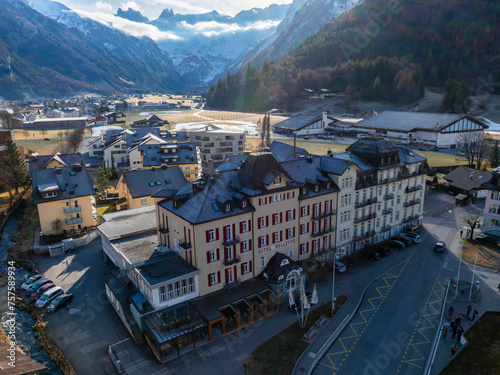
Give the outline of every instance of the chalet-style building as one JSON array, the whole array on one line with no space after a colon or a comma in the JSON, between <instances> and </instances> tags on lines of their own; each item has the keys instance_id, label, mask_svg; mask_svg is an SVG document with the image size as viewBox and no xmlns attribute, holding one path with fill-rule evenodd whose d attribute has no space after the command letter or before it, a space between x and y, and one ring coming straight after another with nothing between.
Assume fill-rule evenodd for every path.
<instances>
[{"instance_id":1,"label":"chalet-style building","mask_svg":"<svg viewBox=\"0 0 500 375\"><path fill-rule=\"evenodd\" d=\"M167 122L169 121L164 120L156 115L151 113L145 118L141 120L134 121L132 125L132 127L149 127L162 126L169 123Z\"/></svg>"},{"instance_id":2,"label":"chalet-style building","mask_svg":"<svg viewBox=\"0 0 500 375\"><path fill-rule=\"evenodd\" d=\"M291 137L294 133L299 137L304 137L316 135L322 135L326 134L327 128L333 122L338 120L328 115L328 112L324 112L320 115L303 114L294 116L273 125L272 126L273 132L286 135Z\"/></svg>"},{"instance_id":3,"label":"chalet-style building","mask_svg":"<svg viewBox=\"0 0 500 375\"><path fill-rule=\"evenodd\" d=\"M485 198L487 194L487 190L483 186L484 183L490 181L492 174L488 171L483 171L463 166L459 166L443 177L446 181L446 186L448 186L449 191L456 195L464 195L466 200L472 200L478 198Z\"/></svg>"}]
</instances>

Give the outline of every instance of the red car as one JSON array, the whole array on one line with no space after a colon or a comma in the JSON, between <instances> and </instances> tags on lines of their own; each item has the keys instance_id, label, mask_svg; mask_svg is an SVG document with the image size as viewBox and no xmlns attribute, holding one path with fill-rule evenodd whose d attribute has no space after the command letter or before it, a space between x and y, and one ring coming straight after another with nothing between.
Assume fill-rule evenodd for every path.
<instances>
[{"instance_id":1,"label":"red car","mask_svg":"<svg viewBox=\"0 0 500 375\"><path fill-rule=\"evenodd\" d=\"M35 301L39 299L46 291L56 286L55 285L55 284L51 282L48 283L41 286L30 296L31 300Z\"/></svg>"}]
</instances>

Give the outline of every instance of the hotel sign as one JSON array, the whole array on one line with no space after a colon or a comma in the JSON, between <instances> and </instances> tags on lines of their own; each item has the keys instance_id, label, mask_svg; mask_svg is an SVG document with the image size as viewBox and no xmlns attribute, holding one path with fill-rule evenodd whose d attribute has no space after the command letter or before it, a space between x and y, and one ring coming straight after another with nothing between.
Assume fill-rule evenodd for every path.
<instances>
[{"instance_id":1,"label":"hotel sign","mask_svg":"<svg viewBox=\"0 0 500 375\"><path fill-rule=\"evenodd\" d=\"M274 244L270 246L264 247L258 250L258 254L263 254L271 251L276 250L289 245L295 244L296 240L295 239L292 239L285 241Z\"/></svg>"}]
</instances>

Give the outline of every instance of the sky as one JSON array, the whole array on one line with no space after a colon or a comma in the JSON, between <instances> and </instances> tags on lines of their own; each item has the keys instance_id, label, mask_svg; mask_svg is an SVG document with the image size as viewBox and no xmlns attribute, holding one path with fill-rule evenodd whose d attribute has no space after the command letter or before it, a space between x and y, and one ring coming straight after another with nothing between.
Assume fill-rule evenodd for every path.
<instances>
[{"instance_id":1,"label":"sky","mask_svg":"<svg viewBox=\"0 0 500 375\"><path fill-rule=\"evenodd\" d=\"M115 14L118 8L126 9L130 8L141 11L142 14L150 19L156 19L164 9L173 9L174 13L179 13L183 14L190 13L204 13L216 10L221 13L233 16L242 10L254 8L264 8L272 4L284 4L291 3L293 0L254 0L250 1L246 0L198 0L194 1L180 0L136 0L132 1L122 0L55 0L76 11L94 12L95 11L112 14Z\"/></svg>"}]
</instances>

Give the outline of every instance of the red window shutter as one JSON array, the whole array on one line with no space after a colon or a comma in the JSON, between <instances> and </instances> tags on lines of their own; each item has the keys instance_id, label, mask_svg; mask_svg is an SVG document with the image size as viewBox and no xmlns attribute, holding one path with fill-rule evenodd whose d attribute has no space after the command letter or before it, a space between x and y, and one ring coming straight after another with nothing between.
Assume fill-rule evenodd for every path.
<instances>
[{"instance_id":1,"label":"red window shutter","mask_svg":"<svg viewBox=\"0 0 500 375\"><path fill-rule=\"evenodd\" d=\"M306 253L310 252L309 251L309 242L307 242L306 247Z\"/></svg>"},{"instance_id":2,"label":"red window shutter","mask_svg":"<svg viewBox=\"0 0 500 375\"><path fill-rule=\"evenodd\" d=\"M235 223L233 223L232 226L232 233L234 239L236 236Z\"/></svg>"},{"instance_id":3,"label":"red window shutter","mask_svg":"<svg viewBox=\"0 0 500 375\"><path fill-rule=\"evenodd\" d=\"M295 227L293 227L292 236L292 238L295 238Z\"/></svg>"},{"instance_id":4,"label":"red window shutter","mask_svg":"<svg viewBox=\"0 0 500 375\"><path fill-rule=\"evenodd\" d=\"M249 251L252 250L252 240L250 239L248 240L249 246L248 245Z\"/></svg>"},{"instance_id":5,"label":"red window shutter","mask_svg":"<svg viewBox=\"0 0 500 375\"><path fill-rule=\"evenodd\" d=\"M249 272L252 272L252 261L249 261Z\"/></svg>"},{"instance_id":6,"label":"red window shutter","mask_svg":"<svg viewBox=\"0 0 500 375\"><path fill-rule=\"evenodd\" d=\"M310 225L309 221L307 224L306 233L310 232L309 231L309 225L310 227L309 223Z\"/></svg>"},{"instance_id":7,"label":"red window shutter","mask_svg":"<svg viewBox=\"0 0 500 375\"><path fill-rule=\"evenodd\" d=\"M234 271L234 276L233 274L234 278L235 283L237 280L237 267L236 265L233 267Z\"/></svg>"},{"instance_id":8,"label":"red window shutter","mask_svg":"<svg viewBox=\"0 0 500 375\"><path fill-rule=\"evenodd\" d=\"M217 282L220 283L221 281L220 271L217 271Z\"/></svg>"},{"instance_id":9,"label":"red window shutter","mask_svg":"<svg viewBox=\"0 0 500 375\"><path fill-rule=\"evenodd\" d=\"M267 214L266 219L266 227L270 226L269 225L269 217Z\"/></svg>"},{"instance_id":10,"label":"red window shutter","mask_svg":"<svg viewBox=\"0 0 500 375\"><path fill-rule=\"evenodd\" d=\"M244 272L244 265L242 262L240 269L241 267L241 273L243 276Z\"/></svg>"},{"instance_id":11,"label":"red window shutter","mask_svg":"<svg viewBox=\"0 0 500 375\"><path fill-rule=\"evenodd\" d=\"M225 280L226 284L228 283L229 279L229 269L225 269Z\"/></svg>"},{"instance_id":12,"label":"red window shutter","mask_svg":"<svg viewBox=\"0 0 500 375\"><path fill-rule=\"evenodd\" d=\"M219 228L217 228L215 229L216 235L216 241L220 240L219 239Z\"/></svg>"},{"instance_id":13,"label":"red window shutter","mask_svg":"<svg viewBox=\"0 0 500 375\"><path fill-rule=\"evenodd\" d=\"M191 231L192 230L188 229L188 236L187 240L190 245L191 243Z\"/></svg>"},{"instance_id":14,"label":"red window shutter","mask_svg":"<svg viewBox=\"0 0 500 375\"><path fill-rule=\"evenodd\" d=\"M243 222L240 222L240 234L243 233Z\"/></svg>"},{"instance_id":15,"label":"red window shutter","mask_svg":"<svg viewBox=\"0 0 500 375\"><path fill-rule=\"evenodd\" d=\"M207 263L208 263L212 262L210 260L210 251L207 251Z\"/></svg>"},{"instance_id":16,"label":"red window shutter","mask_svg":"<svg viewBox=\"0 0 500 375\"><path fill-rule=\"evenodd\" d=\"M209 287L212 286L212 281L211 274L208 274L208 285Z\"/></svg>"},{"instance_id":17,"label":"red window shutter","mask_svg":"<svg viewBox=\"0 0 500 375\"><path fill-rule=\"evenodd\" d=\"M296 209L293 209L293 220L297 219L296 218Z\"/></svg>"},{"instance_id":18,"label":"red window shutter","mask_svg":"<svg viewBox=\"0 0 500 375\"><path fill-rule=\"evenodd\" d=\"M248 230L251 231L252 229L251 222L252 224L251 220L248 220Z\"/></svg>"},{"instance_id":19,"label":"red window shutter","mask_svg":"<svg viewBox=\"0 0 500 375\"><path fill-rule=\"evenodd\" d=\"M218 247L216 250L216 258L218 262L220 259L220 250Z\"/></svg>"},{"instance_id":20,"label":"red window shutter","mask_svg":"<svg viewBox=\"0 0 500 375\"><path fill-rule=\"evenodd\" d=\"M282 236L283 231L281 229L280 234L280 241L284 240L283 239L283 234Z\"/></svg>"},{"instance_id":21,"label":"red window shutter","mask_svg":"<svg viewBox=\"0 0 500 375\"><path fill-rule=\"evenodd\" d=\"M186 237L187 239L186 228L186 227L184 227L184 242L187 242Z\"/></svg>"},{"instance_id":22,"label":"red window shutter","mask_svg":"<svg viewBox=\"0 0 500 375\"><path fill-rule=\"evenodd\" d=\"M272 218L272 225L275 225L276 224L275 220L275 216L273 213Z\"/></svg>"},{"instance_id":23,"label":"red window shutter","mask_svg":"<svg viewBox=\"0 0 500 375\"><path fill-rule=\"evenodd\" d=\"M206 233L206 241L207 243L210 242L209 230L207 230Z\"/></svg>"},{"instance_id":24,"label":"red window shutter","mask_svg":"<svg viewBox=\"0 0 500 375\"><path fill-rule=\"evenodd\" d=\"M283 216L283 212L280 212L280 223L284 222L283 221L282 216Z\"/></svg>"},{"instance_id":25,"label":"red window shutter","mask_svg":"<svg viewBox=\"0 0 500 375\"><path fill-rule=\"evenodd\" d=\"M223 227L223 241L226 242L227 240L227 231L226 227Z\"/></svg>"},{"instance_id":26,"label":"red window shutter","mask_svg":"<svg viewBox=\"0 0 500 375\"><path fill-rule=\"evenodd\" d=\"M237 258L236 257L236 245L233 245L233 259Z\"/></svg>"},{"instance_id":27,"label":"red window shutter","mask_svg":"<svg viewBox=\"0 0 500 375\"><path fill-rule=\"evenodd\" d=\"M265 198L265 204L269 203L268 202L268 198L266 196Z\"/></svg>"},{"instance_id":28,"label":"red window shutter","mask_svg":"<svg viewBox=\"0 0 500 375\"><path fill-rule=\"evenodd\" d=\"M240 253L243 253L243 242L241 242L240 245Z\"/></svg>"},{"instance_id":29,"label":"red window shutter","mask_svg":"<svg viewBox=\"0 0 500 375\"><path fill-rule=\"evenodd\" d=\"M307 208L307 216L311 215L310 214L310 205L308 205Z\"/></svg>"},{"instance_id":30,"label":"red window shutter","mask_svg":"<svg viewBox=\"0 0 500 375\"><path fill-rule=\"evenodd\" d=\"M292 192L292 198L294 198L295 192Z\"/></svg>"},{"instance_id":31,"label":"red window shutter","mask_svg":"<svg viewBox=\"0 0 500 375\"><path fill-rule=\"evenodd\" d=\"M258 229L261 229L261 220L260 219L262 218L258 218L257 222L258 224Z\"/></svg>"},{"instance_id":32,"label":"red window shutter","mask_svg":"<svg viewBox=\"0 0 500 375\"><path fill-rule=\"evenodd\" d=\"M269 234L267 234L266 237L266 246L270 245L269 244Z\"/></svg>"}]
</instances>

